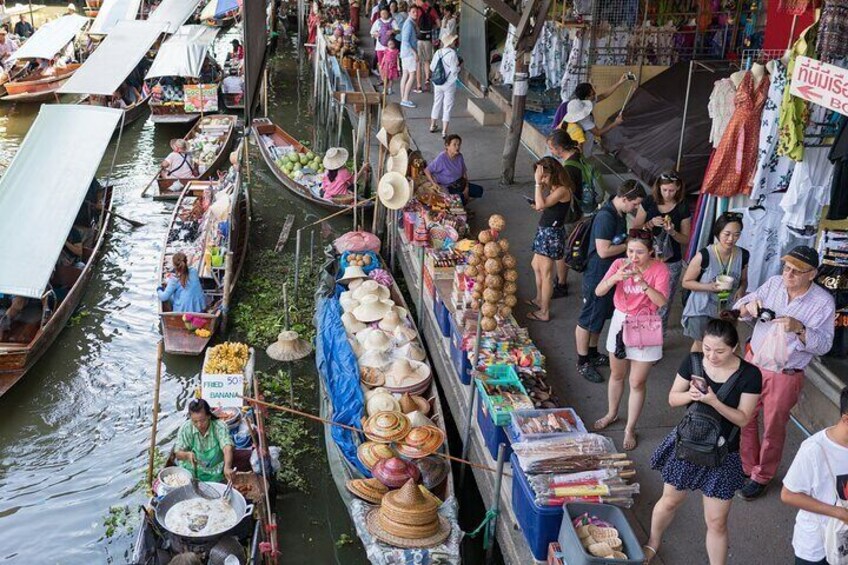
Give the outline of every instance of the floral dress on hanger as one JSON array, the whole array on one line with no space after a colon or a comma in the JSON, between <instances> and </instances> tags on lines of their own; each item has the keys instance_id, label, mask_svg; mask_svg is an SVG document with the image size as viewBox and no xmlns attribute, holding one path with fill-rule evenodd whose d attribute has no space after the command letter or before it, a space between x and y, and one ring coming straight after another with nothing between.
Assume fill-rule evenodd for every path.
<instances>
[{"instance_id":1,"label":"floral dress on hanger","mask_svg":"<svg viewBox=\"0 0 848 565\"><path fill-rule=\"evenodd\" d=\"M778 155L777 149L778 143L778 127L780 108L786 86L788 82L787 69L783 62L779 60L773 60L774 70L771 75L771 82L767 99L762 113L757 166L751 194L751 199L756 201L761 195L787 190L790 182L795 165L795 161L785 156Z\"/></svg>"}]
</instances>

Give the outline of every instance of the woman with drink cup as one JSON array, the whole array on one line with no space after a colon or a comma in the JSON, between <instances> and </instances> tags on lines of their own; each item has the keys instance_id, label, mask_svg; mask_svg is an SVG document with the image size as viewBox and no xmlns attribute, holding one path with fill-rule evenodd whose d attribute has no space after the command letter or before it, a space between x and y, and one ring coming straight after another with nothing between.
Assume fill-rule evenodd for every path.
<instances>
[{"instance_id":1,"label":"woman with drink cup","mask_svg":"<svg viewBox=\"0 0 848 565\"><path fill-rule=\"evenodd\" d=\"M682 320L685 335L694 340L691 351L701 352L705 326L710 319L720 317L737 300L743 296L747 287L747 270L749 255L748 251L736 245L743 229L742 214L731 212L726 212L717 219L713 229L715 243L700 250L692 259L684 275L682 284L683 288L691 292L685 303Z\"/></svg>"}]
</instances>

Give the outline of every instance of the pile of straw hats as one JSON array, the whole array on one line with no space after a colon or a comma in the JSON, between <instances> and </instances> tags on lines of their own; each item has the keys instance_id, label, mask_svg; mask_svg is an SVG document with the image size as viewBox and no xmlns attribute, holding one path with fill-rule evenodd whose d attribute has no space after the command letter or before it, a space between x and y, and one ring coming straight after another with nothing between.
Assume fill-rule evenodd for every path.
<instances>
[{"instance_id":1,"label":"pile of straw hats","mask_svg":"<svg viewBox=\"0 0 848 565\"><path fill-rule=\"evenodd\" d=\"M414 463L406 461L397 457L379 460L371 470L373 476L390 489L395 489L400 487L410 480L417 483L420 479L420 470Z\"/></svg>"},{"instance_id":2,"label":"pile of straw hats","mask_svg":"<svg viewBox=\"0 0 848 565\"><path fill-rule=\"evenodd\" d=\"M366 517L366 524L370 533L379 540L390 545L403 548L418 548L433 547L445 541L451 533L451 527L448 520L438 514L438 503L423 493L413 480L409 480L398 490L387 493L382 498L380 507L372 510Z\"/></svg>"}]
</instances>

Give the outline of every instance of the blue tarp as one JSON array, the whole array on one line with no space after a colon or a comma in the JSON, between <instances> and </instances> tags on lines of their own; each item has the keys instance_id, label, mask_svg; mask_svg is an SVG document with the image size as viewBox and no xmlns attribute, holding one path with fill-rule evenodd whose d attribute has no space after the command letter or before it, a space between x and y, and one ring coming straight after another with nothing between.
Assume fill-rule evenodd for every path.
<instances>
[{"instance_id":1,"label":"blue tarp","mask_svg":"<svg viewBox=\"0 0 848 565\"><path fill-rule=\"evenodd\" d=\"M335 296L328 298L323 296L318 298L315 316L316 338L316 364L333 407L332 421L361 429L361 416L364 410L364 397L361 389L357 359L348 341L341 319L341 308ZM331 434L336 444L350 464L367 477L371 476L369 471L360 462L357 456L357 444L353 432L334 425Z\"/></svg>"}]
</instances>

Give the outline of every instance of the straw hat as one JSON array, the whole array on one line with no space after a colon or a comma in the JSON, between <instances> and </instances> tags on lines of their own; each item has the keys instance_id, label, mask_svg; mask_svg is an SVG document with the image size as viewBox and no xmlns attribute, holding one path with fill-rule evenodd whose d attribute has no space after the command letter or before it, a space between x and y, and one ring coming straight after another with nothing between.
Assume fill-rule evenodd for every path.
<instances>
[{"instance_id":1,"label":"straw hat","mask_svg":"<svg viewBox=\"0 0 848 565\"><path fill-rule=\"evenodd\" d=\"M369 367L378 369L382 369L391 363L391 360L387 353L378 351L365 351L358 359L358 363L360 367Z\"/></svg>"},{"instance_id":2,"label":"straw hat","mask_svg":"<svg viewBox=\"0 0 848 565\"><path fill-rule=\"evenodd\" d=\"M366 330L359 333L356 338L363 348L364 351L373 351L386 352L390 351L393 347L392 341L388 334L382 330L374 328L367 328Z\"/></svg>"},{"instance_id":3,"label":"straw hat","mask_svg":"<svg viewBox=\"0 0 848 565\"><path fill-rule=\"evenodd\" d=\"M388 488L376 479L354 479L346 482L347 489L355 496L372 504L379 504L385 494L389 492Z\"/></svg>"},{"instance_id":4,"label":"straw hat","mask_svg":"<svg viewBox=\"0 0 848 565\"><path fill-rule=\"evenodd\" d=\"M395 340L398 345L403 345L417 339L418 335L414 329L402 324L394 328L392 332Z\"/></svg>"},{"instance_id":5,"label":"straw hat","mask_svg":"<svg viewBox=\"0 0 848 565\"><path fill-rule=\"evenodd\" d=\"M405 413L409 419L411 424L413 428L416 428L424 426L435 426L435 423L421 412L416 410L408 413Z\"/></svg>"},{"instance_id":6,"label":"straw hat","mask_svg":"<svg viewBox=\"0 0 848 565\"><path fill-rule=\"evenodd\" d=\"M390 155L386 161L386 172L392 172L399 173L405 177L408 170L409 159L406 151L402 151L394 155Z\"/></svg>"},{"instance_id":7,"label":"straw hat","mask_svg":"<svg viewBox=\"0 0 848 565\"><path fill-rule=\"evenodd\" d=\"M407 387L415 385L429 378L431 375L430 367L424 363L407 359L396 359L386 372L387 382L387 388L398 387Z\"/></svg>"},{"instance_id":8,"label":"straw hat","mask_svg":"<svg viewBox=\"0 0 848 565\"><path fill-rule=\"evenodd\" d=\"M380 385L379 387L368 389L363 389L363 393L366 401L372 396L377 393L384 392L388 393L389 391Z\"/></svg>"},{"instance_id":9,"label":"straw hat","mask_svg":"<svg viewBox=\"0 0 848 565\"><path fill-rule=\"evenodd\" d=\"M411 428L408 418L403 413L392 411L382 411L371 415L366 421L363 427L363 431L367 438L378 443L391 443L399 441L404 438Z\"/></svg>"},{"instance_id":10,"label":"straw hat","mask_svg":"<svg viewBox=\"0 0 848 565\"><path fill-rule=\"evenodd\" d=\"M359 460L367 469L371 470L380 460L392 458L396 456L395 452L387 445L370 441L366 441L357 447L357 455Z\"/></svg>"},{"instance_id":11,"label":"straw hat","mask_svg":"<svg viewBox=\"0 0 848 565\"><path fill-rule=\"evenodd\" d=\"M352 291L347 291L340 294L339 301L340 305L344 313L351 312L359 306L359 301L352 297Z\"/></svg>"},{"instance_id":12,"label":"straw hat","mask_svg":"<svg viewBox=\"0 0 848 565\"><path fill-rule=\"evenodd\" d=\"M371 534L382 542L401 548L424 548L436 546L445 541L450 536L451 526L446 518L438 514L438 504L429 497L425 496L413 481L409 480L398 490L387 493L381 501L381 506L370 511L366 517L366 527Z\"/></svg>"},{"instance_id":13,"label":"straw hat","mask_svg":"<svg viewBox=\"0 0 848 565\"><path fill-rule=\"evenodd\" d=\"M381 392L370 397L366 404L366 411L369 416L371 416L379 412L395 412L399 411L400 407L398 402L391 393L385 392Z\"/></svg>"},{"instance_id":14,"label":"straw hat","mask_svg":"<svg viewBox=\"0 0 848 565\"><path fill-rule=\"evenodd\" d=\"M431 490L436 488L444 482L448 475L448 465L446 460L441 457L432 455L427 457L416 460L415 463L421 473L421 482L426 488Z\"/></svg>"},{"instance_id":15,"label":"straw hat","mask_svg":"<svg viewBox=\"0 0 848 565\"><path fill-rule=\"evenodd\" d=\"M421 346L416 342L410 342L393 351L393 356L398 359L402 358L406 358L422 362L426 359L426 354Z\"/></svg>"},{"instance_id":16,"label":"straw hat","mask_svg":"<svg viewBox=\"0 0 848 565\"><path fill-rule=\"evenodd\" d=\"M389 332L393 332L398 325L402 323L401 319L398 313L397 309L392 309L382 318L378 325L380 329Z\"/></svg>"},{"instance_id":17,"label":"straw hat","mask_svg":"<svg viewBox=\"0 0 848 565\"><path fill-rule=\"evenodd\" d=\"M388 148L389 140L389 135L385 128L381 128L376 135L377 140L380 142L383 147Z\"/></svg>"},{"instance_id":18,"label":"straw hat","mask_svg":"<svg viewBox=\"0 0 848 565\"><path fill-rule=\"evenodd\" d=\"M389 393L389 391L382 386L385 384L385 375L382 370L374 367L360 367L360 383L369 387L377 387ZM368 395L366 399L371 398Z\"/></svg>"},{"instance_id":19,"label":"straw hat","mask_svg":"<svg viewBox=\"0 0 848 565\"><path fill-rule=\"evenodd\" d=\"M339 147L332 147L326 151L322 164L326 170L337 170L344 166L348 160L349 154L345 148Z\"/></svg>"},{"instance_id":20,"label":"straw hat","mask_svg":"<svg viewBox=\"0 0 848 565\"><path fill-rule=\"evenodd\" d=\"M348 284L355 280L360 279L368 279L368 275L366 274L361 266L346 266L343 276L336 282L343 285Z\"/></svg>"},{"instance_id":21,"label":"straw hat","mask_svg":"<svg viewBox=\"0 0 848 565\"><path fill-rule=\"evenodd\" d=\"M267 355L273 359L279 361L292 361L302 359L306 357L312 353L312 347L310 343L300 338L298 333L294 331L284 331L279 334L276 342L268 346L266 350Z\"/></svg>"},{"instance_id":22,"label":"straw hat","mask_svg":"<svg viewBox=\"0 0 848 565\"><path fill-rule=\"evenodd\" d=\"M404 128L405 124L405 120L402 108L398 103L393 102L386 105L383 109L381 119L381 128L385 129L388 134L393 135L400 133Z\"/></svg>"},{"instance_id":23,"label":"straw hat","mask_svg":"<svg viewBox=\"0 0 848 565\"><path fill-rule=\"evenodd\" d=\"M367 328L367 327L364 323L360 322L355 318L351 312L344 312L341 317L342 322L345 329L347 333L351 335L355 335L359 332Z\"/></svg>"},{"instance_id":24,"label":"straw hat","mask_svg":"<svg viewBox=\"0 0 848 565\"><path fill-rule=\"evenodd\" d=\"M389 158L389 171L380 179L377 190L377 194L380 201L387 209L396 210L403 208L412 196L412 189L408 180L405 175L406 163L397 163L402 166L402 172L392 167L393 158ZM403 161L407 160L404 156Z\"/></svg>"},{"instance_id":25,"label":"straw hat","mask_svg":"<svg viewBox=\"0 0 848 565\"><path fill-rule=\"evenodd\" d=\"M446 48L451 46L458 40L458 36L454 34L449 34L441 39L441 44L442 48Z\"/></svg>"},{"instance_id":26,"label":"straw hat","mask_svg":"<svg viewBox=\"0 0 848 565\"><path fill-rule=\"evenodd\" d=\"M425 415L429 414L431 407L429 401L422 397L417 395L411 395L408 393L404 393L400 400L400 408L403 413L408 414L417 411Z\"/></svg>"},{"instance_id":27,"label":"straw hat","mask_svg":"<svg viewBox=\"0 0 848 565\"><path fill-rule=\"evenodd\" d=\"M363 280L352 292L353 299L361 300L365 295L374 294L380 299L384 300L390 298L390 292L388 288L380 284L376 281L372 279Z\"/></svg>"},{"instance_id":28,"label":"straw hat","mask_svg":"<svg viewBox=\"0 0 848 565\"><path fill-rule=\"evenodd\" d=\"M389 154L393 156L396 155L402 151L407 151L411 143L409 136L405 132L401 132L392 136L389 142L388 147Z\"/></svg>"},{"instance_id":29,"label":"straw hat","mask_svg":"<svg viewBox=\"0 0 848 565\"><path fill-rule=\"evenodd\" d=\"M425 457L434 453L443 445L445 438L444 432L440 429L434 426L428 426L424 426L412 428L402 441L397 447L400 454L408 458L417 459Z\"/></svg>"},{"instance_id":30,"label":"straw hat","mask_svg":"<svg viewBox=\"0 0 848 565\"><path fill-rule=\"evenodd\" d=\"M411 480L417 482L420 478L420 471L414 463L406 461L397 457L391 457L377 462L371 470L373 476L383 484L390 488L401 488L406 482Z\"/></svg>"},{"instance_id":31,"label":"straw hat","mask_svg":"<svg viewBox=\"0 0 848 565\"><path fill-rule=\"evenodd\" d=\"M394 303L390 300L384 300L375 295L372 294L363 296L358 305L352 312L358 321L366 323L378 321L389 312Z\"/></svg>"},{"instance_id":32,"label":"straw hat","mask_svg":"<svg viewBox=\"0 0 848 565\"><path fill-rule=\"evenodd\" d=\"M584 119L590 115L593 109L593 102L586 100L579 100L575 99L569 101L567 105L567 112L563 119L568 123L575 123Z\"/></svg>"}]
</instances>

